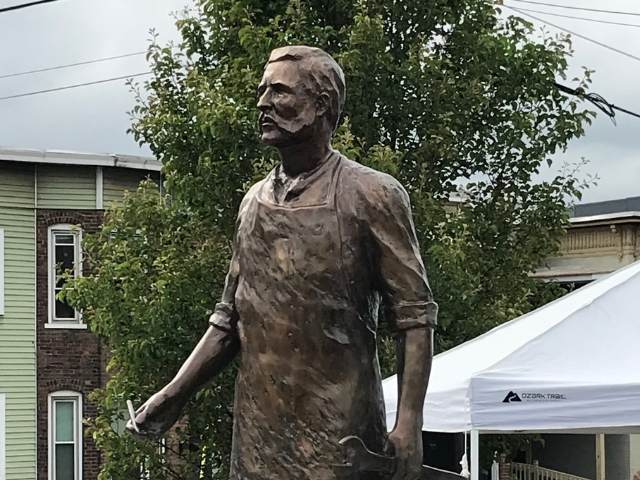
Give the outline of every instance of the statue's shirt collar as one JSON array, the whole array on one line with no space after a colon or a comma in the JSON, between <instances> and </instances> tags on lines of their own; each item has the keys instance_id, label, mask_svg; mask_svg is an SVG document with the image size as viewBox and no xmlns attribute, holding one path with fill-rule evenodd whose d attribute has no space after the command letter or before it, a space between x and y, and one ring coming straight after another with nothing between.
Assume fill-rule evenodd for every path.
<instances>
[{"instance_id":1,"label":"statue's shirt collar","mask_svg":"<svg viewBox=\"0 0 640 480\"><path fill-rule=\"evenodd\" d=\"M341 157L340 153L334 150L324 162L312 171L304 173L296 177L290 177L284 171L282 164L278 164L267 177L263 191L262 199L275 204L292 207L300 207L318 205L326 203L332 191L334 173Z\"/></svg>"}]
</instances>

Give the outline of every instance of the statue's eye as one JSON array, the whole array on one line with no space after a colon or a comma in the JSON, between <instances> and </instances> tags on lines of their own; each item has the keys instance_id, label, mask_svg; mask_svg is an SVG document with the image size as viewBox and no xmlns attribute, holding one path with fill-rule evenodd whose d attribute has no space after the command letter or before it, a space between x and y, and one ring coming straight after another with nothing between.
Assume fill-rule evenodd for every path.
<instances>
[{"instance_id":1,"label":"statue's eye","mask_svg":"<svg viewBox=\"0 0 640 480\"><path fill-rule=\"evenodd\" d=\"M291 89L285 85L277 83L273 84L271 88L274 92L275 93L280 95L282 94L291 93Z\"/></svg>"}]
</instances>

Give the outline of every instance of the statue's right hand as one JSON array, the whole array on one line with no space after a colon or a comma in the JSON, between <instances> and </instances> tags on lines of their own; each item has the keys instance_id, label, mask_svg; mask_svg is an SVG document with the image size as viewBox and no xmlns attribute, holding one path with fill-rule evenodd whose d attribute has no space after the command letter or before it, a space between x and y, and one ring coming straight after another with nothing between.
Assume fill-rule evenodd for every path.
<instances>
[{"instance_id":1,"label":"statue's right hand","mask_svg":"<svg viewBox=\"0 0 640 480\"><path fill-rule=\"evenodd\" d=\"M126 425L126 429L134 436L140 438L157 440L173 426L180 417L182 410L182 404L174 397L161 390L161 391L155 394L141 407L135 413L135 427L130 418Z\"/></svg>"}]
</instances>

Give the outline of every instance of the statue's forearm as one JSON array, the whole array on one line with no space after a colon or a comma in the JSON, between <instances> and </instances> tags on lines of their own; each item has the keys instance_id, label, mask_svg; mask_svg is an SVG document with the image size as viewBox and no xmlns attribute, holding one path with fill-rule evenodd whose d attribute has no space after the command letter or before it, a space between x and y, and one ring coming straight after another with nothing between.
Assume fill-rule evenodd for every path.
<instances>
[{"instance_id":1,"label":"statue's forearm","mask_svg":"<svg viewBox=\"0 0 640 480\"><path fill-rule=\"evenodd\" d=\"M421 428L423 419L422 412L431 368L433 353L433 328L416 328L408 330L399 333L398 344L398 376L400 396L396 424L396 428L403 429Z\"/></svg>"},{"instance_id":2,"label":"statue's forearm","mask_svg":"<svg viewBox=\"0 0 640 480\"><path fill-rule=\"evenodd\" d=\"M211 381L233 360L240 350L238 338L211 325L207 331L174 378L164 389L166 394L185 403L198 391Z\"/></svg>"}]
</instances>

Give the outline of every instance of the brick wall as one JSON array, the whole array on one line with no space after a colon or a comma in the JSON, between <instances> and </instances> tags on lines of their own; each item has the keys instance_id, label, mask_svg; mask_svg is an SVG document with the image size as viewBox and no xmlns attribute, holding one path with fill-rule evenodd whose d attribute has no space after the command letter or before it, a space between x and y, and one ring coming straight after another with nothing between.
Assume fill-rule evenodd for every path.
<instances>
[{"instance_id":1,"label":"brick wall","mask_svg":"<svg viewBox=\"0 0 640 480\"><path fill-rule=\"evenodd\" d=\"M103 219L103 211L37 210L37 281L36 285L37 311L37 436L38 480L48 480L48 395L54 391L69 390L83 394L83 417L93 417L98 413L88 398L89 393L104 384L105 379L104 366L105 357L98 339L88 330L54 329L45 329L48 317L48 226L59 224L80 225L84 233L95 233L99 228ZM90 437L83 436L83 480L96 480L99 472L101 460L99 452Z\"/></svg>"}]
</instances>

